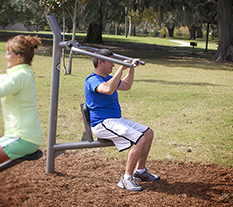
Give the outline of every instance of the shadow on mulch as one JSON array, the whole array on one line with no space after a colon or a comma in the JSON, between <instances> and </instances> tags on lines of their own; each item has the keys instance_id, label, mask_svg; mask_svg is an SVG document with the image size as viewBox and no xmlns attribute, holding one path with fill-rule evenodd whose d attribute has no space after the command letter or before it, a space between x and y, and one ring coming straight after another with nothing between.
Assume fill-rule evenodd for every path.
<instances>
[{"instance_id":1,"label":"shadow on mulch","mask_svg":"<svg viewBox=\"0 0 233 207\"><path fill-rule=\"evenodd\" d=\"M203 164L163 161L159 160L153 161L149 160L147 163L149 171L160 175L161 180L149 183L142 182L138 183L145 189L141 192L130 192L118 187L117 184L124 173L125 164L126 160L108 158L101 156L98 150L92 151L83 151L67 152L57 157L55 163L55 173L46 173L46 150L44 150L44 156L40 160L27 162L22 163L5 171L0 174L1 189L0 190L0 206L8 207L9 206L107 206L205 206L233 206L233 169L224 168L214 164Z\"/></svg>"}]
</instances>

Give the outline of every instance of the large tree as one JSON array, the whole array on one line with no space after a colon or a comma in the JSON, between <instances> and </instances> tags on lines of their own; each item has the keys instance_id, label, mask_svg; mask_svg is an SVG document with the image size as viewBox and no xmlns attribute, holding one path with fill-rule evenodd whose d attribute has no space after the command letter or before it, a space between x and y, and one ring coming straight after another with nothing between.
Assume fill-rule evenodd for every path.
<instances>
[{"instance_id":1,"label":"large tree","mask_svg":"<svg viewBox=\"0 0 233 207\"><path fill-rule=\"evenodd\" d=\"M84 40L84 42L93 43L103 43L102 36L102 29L103 17L105 13L105 12L108 13L108 10L106 10L106 0L102 1L103 0L97 0L95 1L91 1L89 5L86 7L85 14L85 18L89 23L87 34L87 35ZM106 11L104 11L105 9Z\"/></svg>"},{"instance_id":2,"label":"large tree","mask_svg":"<svg viewBox=\"0 0 233 207\"><path fill-rule=\"evenodd\" d=\"M233 62L233 1L231 0L218 0L218 15L218 26L219 34L218 49L213 59L220 61L221 60L229 60Z\"/></svg>"},{"instance_id":3,"label":"large tree","mask_svg":"<svg viewBox=\"0 0 233 207\"><path fill-rule=\"evenodd\" d=\"M87 23L88 22L89 23L88 28L87 34L84 40L84 42L89 43L103 43L102 36L102 28L105 24L113 21L119 19L121 19L124 11L124 7L121 0L115 1L117 0L94 0L96 1L91 1L89 5L86 8L84 13L85 13L84 17Z\"/></svg>"},{"instance_id":4,"label":"large tree","mask_svg":"<svg viewBox=\"0 0 233 207\"><path fill-rule=\"evenodd\" d=\"M96 1L91 1L89 5L86 7L84 19L89 23L87 35L84 41L84 42L91 43L103 43L102 36L102 28L108 23L114 22L115 23L122 23L123 20L125 16L125 7L126 7L131 11L137 11L141 14L148 4L149 0L94 0Z\"/></svg>"},{"instance_id":5,"label":"large tree","mask_svg":"<svg viewBox=\"0 0 233 207\"><path fill-rule=\"evenodd\" d=\"M23 23L27 28L27 26L31 26L32 24L37 25L45 25L46 21L46 20L43 15L43 11L40 6L40 2L37 0L1 0L0 7L0 25L4 27L8 25L11 25L17 22L17 21Z\"/></svg>"}]
</instances>

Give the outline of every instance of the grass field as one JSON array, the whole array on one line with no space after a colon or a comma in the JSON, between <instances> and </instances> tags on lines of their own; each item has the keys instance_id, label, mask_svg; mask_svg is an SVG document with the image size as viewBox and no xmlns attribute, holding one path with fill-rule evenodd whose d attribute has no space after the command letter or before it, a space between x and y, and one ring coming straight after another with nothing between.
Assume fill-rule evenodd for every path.
<instances>
[{"instance_id":1,"label":"grass field","mask_svg":"<svg viewBox=\"0 0 233 207\"><path fill-rule=\"evenodd\" d=\"M217 46L215 42L208 44L211 51L206 57L204 53L205 41L198 41L198 46L194 49L199 53L195 54L191 53L192 47L172 47L178 44L165 39L157 38L146 38L132 37L126 38L115 36L109 36L103 35L104 41L112 41L141 43L152 45L156 48L156 45L169 45L169 47L163 46L161 51L155 52L148 51L147 47L138 51L115 47L117 53L122 51L124 55L142 57L146 62L146 66L141 66L136 70L134 83L132 89L127 92L119 92L119 98L123 113L123 116L151 127L154 131L155 136L151 150L149 155L149 159L175 160L191 162L216 163L228 167L233 167L233 107L232 103L233 97L233 67L232 63L218 63L211 61L209 57L216 51ZM84 129L79 105L85 101L84 92L84 83L85 79L93 70L91 58L83 56L74 56L73 63L72 75L64 75L61 70L60 83L59 105L57 142L67 142L80 141ZM49 112L51 70L52 62L51 53L41 51L35 57L32 68L36 75L38 105L44 140L43 147L47 146ZM115 147L109 148L95 149L109 157L118 157L125 158L127 152L118 153ZM4 73L6 68L7 62L4 58L5 52L5 42L0 42L0 72ZM0 134L4 134L3 120L0 116ZM107 42L105 47L110 47Z\"/></svg>"}]
</instances>

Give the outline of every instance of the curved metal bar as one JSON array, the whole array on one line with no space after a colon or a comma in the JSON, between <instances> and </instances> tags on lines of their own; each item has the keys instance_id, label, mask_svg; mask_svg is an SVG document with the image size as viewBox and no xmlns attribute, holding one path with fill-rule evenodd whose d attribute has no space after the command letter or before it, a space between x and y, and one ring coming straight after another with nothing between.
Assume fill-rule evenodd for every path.
<instances>
[{"instance_id":1,"label":"curved metal bar","mask_svg":"<svg viewBox=\"0 0 233 207\"><path fill-rule=\"evenodd\" d=\"M133 61L135 59L133 58L132 58L125 56L114 53L113 54L113 58L115 58L123 60L129 60ZM79 48L84 49L90 50L94 52L98 50L98 49L91 47L86 46L82 46ZM144 66L145 65L145 61L140 61L140 64Z\"/></svg>"},{"instance_id":2,"label":"curved metal bar","mask_svg":"<svg viewBox=\"0 0 233 207\"><path fill-rule=\"evenodd\" d=\"M87 55L93 57L100 58L98 59L104 60L118 64L123 65L127 67L133 67L133 64L124 62L116 59L101 55L87 51L74 47L70 48L72 49L72 51L82 54Z\"/></svg>"},{"instance_id":3,"label":"curved metal bar","mask_svg":"<svg viewBox=\"0 0 233 207\"><path fill-rule=\"evenodd\" d=\"M76 48L84 50L86 50L94 52L98 51L99 49L87 46L82 46L76 41L70 41L66 42L60 42L58 47L70 50L71 48ZM129 57L121 55L114 53L113 54L113 58L115 58L123 60L128 60L133 61L134 58ZM94 57L96 57L90 53L81 52L80 50L77 51L73 49L72 50L75 52ZM116 62L108 60L106 61L108 61L123 65L124 65L123 62ZM140 64L144 66L145 65L145 61L140 61ZM131 67L134 65L129 66L127 63L126 67ZM98 58L100 59L104 59L99 56Z\"/></svg>"},{"instance_id":4,"label":"curved metal bar","mask_svg":"<svg viewBox=\"0 0 233 207\"><path fill-rule=\"evenodd\" d=\"M82 142L63 143L58 143L53 146L53 149L56 151L63 150L78 149L91 148L106 147L111 146L115 146L113 142L111 141L102 142L96 141L90 142L86 141L82 141Z\"/></svg>"},{"instance_id":5,"label":"curved metal bar","mask_svg":"<svg viewBox=\"0 0 233 207\"><path fill-rule=\"evenodd\" d=\"M117 54L115 54L114 52L113 57L116 58L124 60L129 60L133 61L134 58L132 58L125 56ZM144 66L145 65L145 61L140 61L140 64Z\"/></svg>"}]
</instances>

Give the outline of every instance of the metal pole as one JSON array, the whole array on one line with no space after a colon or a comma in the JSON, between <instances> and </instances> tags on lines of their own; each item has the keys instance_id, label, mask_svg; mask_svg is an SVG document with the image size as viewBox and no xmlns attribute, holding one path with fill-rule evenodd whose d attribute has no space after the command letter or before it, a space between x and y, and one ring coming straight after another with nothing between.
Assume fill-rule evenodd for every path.
<instances>
[{"instance_id":1,"label":"metal pole","mask_svg":"<svg viewBox=\"0 0 233 207\"><path fill-rule=\"evenodd\" d=\"M133 61L134 58L132 58L125 56L114 53L113 56L115 58L121 59L124 60L129 60ZM145 65L146 64L145 61L140 61L141 66L142 65Z\"/></svg>"},{"instance_id":2,"label":"metal pole","mask_svg":"<svg viewBox=\"0 0 233 207\"><path fill-rule=\"evenodd\" d=\"M60 48L65 48L69 50L72 48L73 48L72 50L77 53L79 53L90 56L95 57L102 59L104 59L102 58L107 56L100 56L102 55L97 56L97 55L95 56L90 53L85 52L84 50L89 50L87 51L95 52L99 50L99 49L87 46L82 46L77 42L67 41L69 42L60 42L59 45ZM133 61L135 59L133 58L122 55L118 55L120 54L113 53L113 58L115 58L123 60L129 60ZM124 64L123 62L117 62L117 59L116 61L112 60L112 62L114 61L114 63L125 65ZM141 66L146 64L145 61L140 61ZM132 67L133 66L127 65L125 66L130 67ZM106 60L109 61L111 60ZM75 48L77 49L74 49Z\"/></svg>"},{"instance_id":3,"label":"metal pole","mask_svg":"<svg viewBox=\"0 0 233 207\"><path fill-rule=\"evenodd\" d=\"M48 138L47 156L47 160L46 173L50 173L54 172L54 168L55 152L53 148L53 147L56 143L57 118L58 103L59 87L60 67L61 53L61 49L59 48L59 44L61 41L61 33L60 28L54 16L55 15L51 15L47 17L47 20L53 33L53 54L51 82L50 103L49 125Z\"/></svg>"},{"instance_id":4,"label":"metal pole","mask_svg":"<svg viewBox=\"0 0 233 207\"><path fill-rule=\"evenodd\" d=\"M127 67L133 67L133 64L124 62L116 59L101 55L87 51L77 48L73 47L71 49L75 52L86 55L93 57L94 57L104 60L118 64L123 65Z\"/></svg>"},{"instance_id":5,"label":"metal pole","mask_svg":"<svg viewBox=\"0 0 233 207\"><path fill-rule=\"evenodd\" d=\"M115 146L113 142L111 141L107 141L103 142L95 141L90 142L86 141L82 141L80 142L64 143L55 144L53 147L55 151L61 151L65 150L78 149L93 148L104 147Z\"/></svg>"},{"instance_id":6,"label":"metal pole","mask_svg":"<svg viewBox=\"0 0 233 207\"><path fill-rule=\"evenodd\" d=\"M208 44L209 34L209 23L207 23L207 28L206 41L206 46L205 50L207 53L208 48Z\"/></svg>"}]
</instances>

